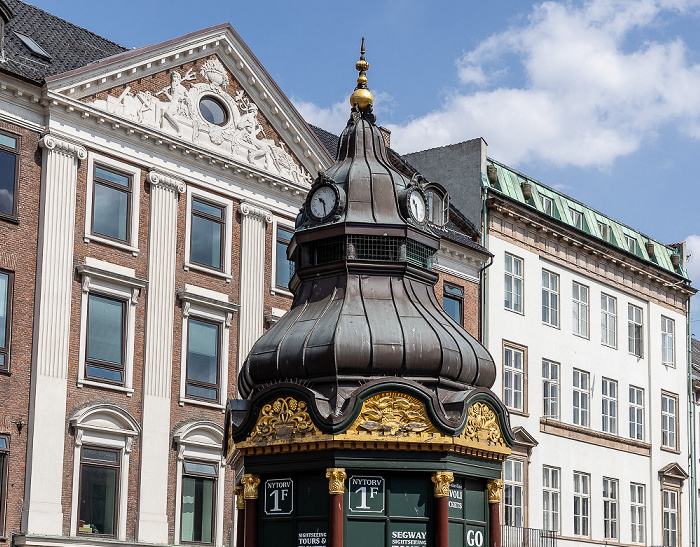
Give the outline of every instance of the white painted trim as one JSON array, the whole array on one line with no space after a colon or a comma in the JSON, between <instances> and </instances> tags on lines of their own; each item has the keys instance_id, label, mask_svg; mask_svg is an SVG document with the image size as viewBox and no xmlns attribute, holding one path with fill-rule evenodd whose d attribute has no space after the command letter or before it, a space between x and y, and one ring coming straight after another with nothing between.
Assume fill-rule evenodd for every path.
<instances>
[{"instance_id":1,"label":"white painted trim","mask_svg":"<svg viewBox=\"0 0 700 547\"><path fill-rule=\"evenodd\" d=\"M88 154L86 194L86 201L84 235L84 242L96 241L122 249L130 251L135 256L139 255L138 242L139 212L141 185L141 169L129 164L117 161L109 157L100 155L91 151ZM93 233L91 224L92 216L94 167L95 163L127 173L132 176L131 206L130 219L130 239L125 243L117 242Z\"/></svg>"},{"instance_id":2,"label":"white painted trim","mask_svg":"<svg viewBox=\"0 0 700 547\"><path fill-rule=\"evenodd\" d=\"M185 253L184 270L190 270L202 271L223 278L228 282L232 281L231 264L232 228L233 206L232 201L215 194L200 189L188 184L187 189L186 214L185 247ZM224 208L224 231L223 254L222 258L223 266L223 270L218 270L198 264L192 263L190 259L191 235L192 201L193 197L201 198L207 201L212 202Z\"/></svg>"},{"instance_id":3,"label":"white painted trim","mask_svg":"<svg viewBox=\"0 0 700 547\"><path fill-rule=\"evenodd\" d=\"M276 285L277 263L277 251L276 247L277 239L277 231L278 227L295 233L294 222L295 221L273 215L272 226L271 264L270 289L270 294L280 294L286 296L293 297L293 293Z\"/></svg>"},{"instance_id":4,"label":"white painted trim","mask_svg":"<svg viewBox=\"0 0 700 547\"><path fill-rule=\"evenodd\" d=\"M463 272L438 264L434 264L434 270L442 272L461 279L474 283L479 283L479 279Z\"/></svg>"}]
</instances>

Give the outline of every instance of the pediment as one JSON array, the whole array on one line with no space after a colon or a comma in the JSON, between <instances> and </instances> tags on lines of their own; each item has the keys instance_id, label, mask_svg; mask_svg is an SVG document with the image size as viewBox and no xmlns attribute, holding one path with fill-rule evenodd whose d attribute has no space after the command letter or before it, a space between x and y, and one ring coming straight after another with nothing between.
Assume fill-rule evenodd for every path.
<instances>
[{"instance_id":1,"label":"pediment","mask_svg":"<svg viewBox=\"0 0 700 547\"><path fill-rule=\"evenodd\" d=\"M513 433L515 441L515 445L523 446L530 450L535 447L539 444L535 438L522 426L517 426L513 428Z\"/></svg>"},{"instance_id":2,"label":"pediment","mask_svg":"<svg viewBox=\"0 0 700 547\"><path fill-rule=\"evenodd\" d=\"M321 144L289 101L230 26L222 25L155 46L150 46L115 56L75 71L47 79L50 98L67 100L67 110L85 108L81 115L86 118L103 115L119 128L153 136L156 142L167 140L171 148L181 146L212 152L217 161L242 165L305 187L309 186L316 171L330 164L331 159ZM218 118L210 116L206 103L225 114Z\"/></svg>"},{"instance_id":3,"label":"pediment","mask_svg":"<svg viewBox=\"0 0 700 547\"><path fill-rule=\"evenodd\" d=\"M660 469L658 473L660 477L667 479L674 479L679 481L683 481L689 477L689 476L681 466L674 462L667 465Z\"/></svg>"}]
</instances>

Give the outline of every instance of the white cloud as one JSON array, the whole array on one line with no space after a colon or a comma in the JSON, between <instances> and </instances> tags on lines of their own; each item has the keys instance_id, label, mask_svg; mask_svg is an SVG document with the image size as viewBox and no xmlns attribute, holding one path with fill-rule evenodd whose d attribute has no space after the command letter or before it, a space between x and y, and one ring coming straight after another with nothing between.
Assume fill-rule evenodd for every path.
<instances>
[{"instance_id":1,"label":"white cloud","mask_svg":"<svg viewBox=\"0 0 700 547\"><path fill-rule=\"evenodd\" d=\"M687 263L688 274L692 281L693 288L700 289L700 235L690 235L685 238L686 244L686 253L691 256ZM691 298L691 312L694 320L700 318L700 293ZM695 327L694 330L700 330L700 327Z\"/></svg>"}]
</instances>

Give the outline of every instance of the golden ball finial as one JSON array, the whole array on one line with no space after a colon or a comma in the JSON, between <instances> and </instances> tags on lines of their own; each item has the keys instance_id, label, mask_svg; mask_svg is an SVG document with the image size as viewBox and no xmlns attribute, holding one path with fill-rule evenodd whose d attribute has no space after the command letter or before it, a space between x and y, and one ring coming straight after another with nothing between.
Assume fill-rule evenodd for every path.
<instances>
[{"instance_id":1,"label":"golden ball finial","mask_svg":"<svg viewBox=\"0 0 700 547\"><path fill-rule=\"evenodd\" d=\"M369 105L373 104L373 97L367 86L367 79L366 72L369 68L369 64L365 59L364 53L365 55L364 37L362 38L361 53L360 58L355 65L359 73L357 80L357 85L350 99L350 103L353 108L356 103L361 110L364 110Z\"/></svg>"}]
</instances>

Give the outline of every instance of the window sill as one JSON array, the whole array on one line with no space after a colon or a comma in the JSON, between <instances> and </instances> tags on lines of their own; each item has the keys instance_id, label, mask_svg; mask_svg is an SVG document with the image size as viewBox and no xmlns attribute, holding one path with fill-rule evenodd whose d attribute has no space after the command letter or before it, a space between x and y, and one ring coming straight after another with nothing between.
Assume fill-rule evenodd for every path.
<instances>
[{"instance_id":1,"label":"window sill","mask_svg":"<svg viewBox=\"0 0 700 547\"><path fill-rule=\"evenodd\" d=\"M18 216L6 216L2 214L0 214L0 220L3 221L7 222L12 224L19 225L20 223Z\"/></svg>"},{"instance_id":2,"label":"window sill","mask_svg":"<svg viewBox=\"0 0 700 547\"><path fill-rule=\"evenodd\" d=\"M121 243L105 238L91 234L89 235L85 235L83 239L85 243L98 242L107 245L112 246L119 249L131 252L134 257L138 256L140 252L138 248L125 244Z\"/></svg>"},{"instance_id":3,"label":"window sill","mask_svg":"<svg viewBox=\"0 0 700 547\"><path fill-rule=\"evenodd\" d=\"M288 290L278 287L274 287L270 289L270 294L274 295L279 294L284 296L293 297L293 293Z\"/></svg>"},{"instance_id":4,"label":"window sill","mask_svg":"<svg viewBox=\"0 0 700 547\"><path fill-rule=\"evenodd\" d=\"M612 345L601 342L601 345L610 349L617 350L617 346L616 345Z\"/></svg>"},{"instance_id":5,"label":"window sill","mask_svg":"<svg viewBox=\"0 0 700 547\"><path fill-rule=\"evenodd\" d=\"M509 411L510 414L519 416L524 417L529 417L529 413L526 412L526 411L514 409L509 407L507 407Z\"/></svg>"},{"instance_id":6,"label":"window sill","mask_svg":"<svg viewBox=\"0 0 700 547\"><path fill-rule=\"evenodd\" d=\"M0 369L0 375L11 376L12 376L12 374L10 370L4 369Z\"/></svg>"},{"instance_id":7,"label":"window sill","mask_svg":"<svg viewBox=\"0 0 700 547\"><path fill-rule=\"evenodd\" d=\"M190 404L210 408L220 410L221 412L225 412L225 406L218 403L210 403L203 401L192 399L184 398L180 398L179 402L179 406L183 406L186 404Z\"/></svg>"},{"instance_id":8,"label":"window sill","mask_svg":"<svg viewBox=\"0 0 700 547\"><path fill-rule=\"evenodd\" d=\"M557 329L557 330L560 329L560 326L558 325L547 323L543 321L542 324L544 326L545 326Z\"/></svg>"},{"instance_id":9,"label":"window sill","mask_svg":"<svg viewBox=\"0 0 700 547\"><path fill-rule=\"evenodd\" d=\"M651 457L651 445L647 443L621 437L607 433L592 430L588 428L576 425L568 424L550 419L540 418L540 430L541 432L582 442L644 456Z\"/></svg>"},{"instance_id":10,"label":"window sill","mask_svg":"<svg viewBox=\"0 0 700 547\"><path fill-rule=\"evenodd\" d=\"M206 273L218 277L225 279L227 283L232 281L232 275L215 269L190 263L185 261L184 268L185 271L191 270Z\"/></svg>"},{"instance_id":11,"label":"window sill","mask_svg":"<svg viewBox=\"0 0 700 547\"><path fill-rule=\"evenodd\" d=\"M662 445L660 448L662 451L675 454L680 454L681 452L678 448L674 448L668 447Z\"/></svg>"},{"instance_id":12,"label":"window sill","mask_svg":"<svg viewBox=\"0 0 700 547\"><path fill-rule=\"evenodd\" d=\"M522 316L524 316L524 312L522 311L515 310L510 308L504 307L504 310Z\"/></svg>"},{"instance_id":13,"label":"window sill","mask_svg":"<svg viewBox=\"0 0 700 547\"><path fill-rule=\"evenodd\" d=\"M588 335L583 335L576 333L571 333L575 336L582 339L586 340L590 340L590 336Z\"/></svg>"},{"instance_id":14,"label":"window sill","mask_svg":"<svg viewBox=\"0 0 700 547\"><path fill-rule=\"evenodd\" d=\"M77 387L81 388L85 386L102 388L106 389L120 392L125 393L130 397L134 394L134 389L116 385L105 383L84 379L79 379L77 383Z\"/></svg>"}]
</instances>

